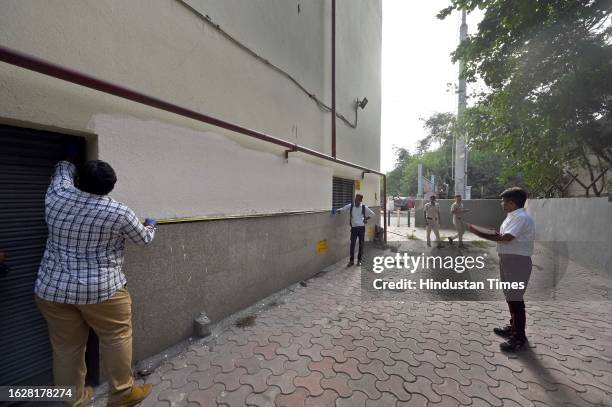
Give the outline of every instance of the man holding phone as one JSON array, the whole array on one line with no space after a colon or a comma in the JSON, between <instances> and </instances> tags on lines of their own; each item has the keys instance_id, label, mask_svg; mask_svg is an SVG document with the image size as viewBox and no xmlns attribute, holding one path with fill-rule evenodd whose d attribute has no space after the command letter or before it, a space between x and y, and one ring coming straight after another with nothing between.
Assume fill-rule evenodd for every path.
<instances>
[{"instance_id":1,"label":"man holding phone","mask_svg":"<svg viewBox=\"0 0 612 407\"><path fill-rule=\"evenodd\" d=\"M515 352L524 348L527 341L526 332L526 317L524 295L532 270L532 263L531 256L534 250L535 230L534 222L524 208L527 197L527 193L519 187L515 187L504 190L500 195L502 208L508 214L500 227L499 232L493 231L486 233L481 228L468 224L469 230L478 236L488 240L497 242L497 249L499 257L500 280L504 282L518 283L521 288L503 290L510 312L510 324L504 327L493 329L494 333L508 340L499 346L504 351Z\"/></svg>"},{"instance_id":2,"label":"man holding phone","mask_svg":"<svg viewBox=\"0 0 612 407\"><path fill-rule=\"evenodd\" d=\"M131 299L126 287L126 277L122 271L124 246L126 238L139 245L150 244L155 236L156 222L149 218L142 225L130 208L108 196L113 189L117 179L114 171L108 163L97 160L86 162L78 172L74 162L62 161L57 164L45 197L45 211L48 228L48 239L35 286L35 301L47 322L53 353L54 385L76 386L76 406L87 405L93 394L92 387L85 387L85 350L90 326L99 337L102 362L110 385L109 407L131 406L144 399L151 392L151 385L135 386L132 375L132 344Z\"/></svg>"}]
</instances>

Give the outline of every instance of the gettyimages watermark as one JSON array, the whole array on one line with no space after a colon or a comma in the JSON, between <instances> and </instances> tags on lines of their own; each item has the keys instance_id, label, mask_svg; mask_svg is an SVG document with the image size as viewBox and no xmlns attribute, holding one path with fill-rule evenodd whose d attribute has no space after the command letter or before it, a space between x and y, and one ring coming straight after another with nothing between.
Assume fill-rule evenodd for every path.
<instances>
[{"instance_id":1,"label":"gettyimages watermark","mask_svg":"<svg viewBox=\"0 0 612 407\"><path fill-rule=\"evenodd\" d=\"M534 301L607 301L612 299L612 279L607 268L585 263L575 253L585 252L578 242L535 242L530 268L529 260L524 257L506 257L500 270L500 262L495 243L479 241L466 243L466 247L461 249L446 242L440 247L433 241L430 248L424 241L411 240L383 243L367 242L361 270L362 299L366 301L450 301L503 301L523 298Z\"/></svg>"}]
</instances>

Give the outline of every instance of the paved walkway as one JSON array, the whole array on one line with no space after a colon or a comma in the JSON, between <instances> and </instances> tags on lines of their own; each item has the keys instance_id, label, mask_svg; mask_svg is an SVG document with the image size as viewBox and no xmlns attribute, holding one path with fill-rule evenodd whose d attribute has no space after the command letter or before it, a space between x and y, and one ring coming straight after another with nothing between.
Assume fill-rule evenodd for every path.
<instances>
[{"instance_id":1,"label":"paved walkway","mask_svg":"<svg viewBox=\"0 0 612 407\"><path fill-rule=\"evenodd\" d=\"M528 303L528 332L531 347L517 355L505 355L499 349L500 339L491 332L492 328L504 324L507 317L505 302L450 301L396 302L386 301L362 302L360 292L360 272L358 268L345 269L342 262L308 281L260 312L223 332L210 345L191 345L185 353L170 360L145 379L154 385L153 393L140 405L145 406L386 406L591 406L612 406L612 302L534 302Z\"/></svg>"}]
</instances>

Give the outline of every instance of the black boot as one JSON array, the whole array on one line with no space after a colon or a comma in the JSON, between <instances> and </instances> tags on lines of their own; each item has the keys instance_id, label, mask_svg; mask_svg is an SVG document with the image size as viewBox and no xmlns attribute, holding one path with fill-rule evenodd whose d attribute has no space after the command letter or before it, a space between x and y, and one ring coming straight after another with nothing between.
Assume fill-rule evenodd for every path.
<instances>
[{"instance_id":1,"label":"black boot","mask_svg":"<svg viewBox=\"0 0 612 407\"><path fill-rule=\"evenodd\" d=\"M512 329L511 325L508 325L502 328L494 328L493 331L496 335L506 338L510 338L512 335Z\"/></svg>"},{"instance_id":2,"label":"black boot","mask_svg":"<svg viewBox=\"0 0 612 407\"><path fill-rule=\"evenodd\" d=\"M516 352L520 351L524 349L527 342L526 337L525 339L513 337L510 337L507 341L500 344L500 349L505 352Z\"/></svg>"}]
</instances>

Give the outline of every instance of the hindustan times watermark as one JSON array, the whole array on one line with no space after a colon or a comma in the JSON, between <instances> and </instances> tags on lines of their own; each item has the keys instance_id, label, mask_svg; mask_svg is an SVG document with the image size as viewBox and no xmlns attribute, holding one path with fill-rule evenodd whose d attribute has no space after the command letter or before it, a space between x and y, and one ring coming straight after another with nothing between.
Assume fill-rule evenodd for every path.
<instances>
[{"instance_id":1,"label":"hindustan times watermark","mask_svg":"<svg viewBox=\"0 0 612 407\"><path fill-rule=\"evenodd\" d=\"M567 300L610 301L612 292L612 277L610 272L587 264L572 253L580 253L579 247L571 242L535 242L531 271L526 276L511 269L502 275L495 242L467 242L465 250L447 243L441 248L434 243L430 248L424 241L408 240L384 244L370 242L366 243L361 270L361 292L363 301L470 301L504 301L517 295L533 301L562 301Z\"/></svg>"}]
</instances>

